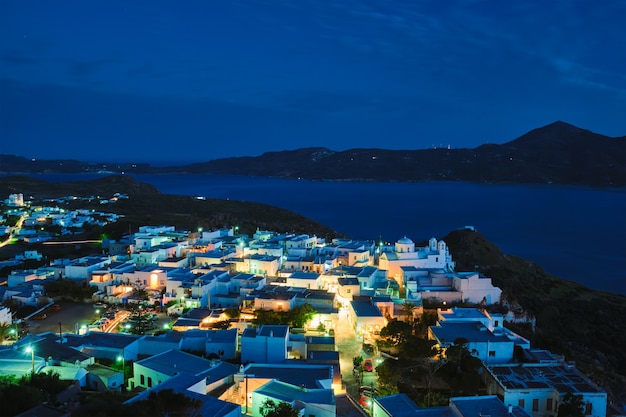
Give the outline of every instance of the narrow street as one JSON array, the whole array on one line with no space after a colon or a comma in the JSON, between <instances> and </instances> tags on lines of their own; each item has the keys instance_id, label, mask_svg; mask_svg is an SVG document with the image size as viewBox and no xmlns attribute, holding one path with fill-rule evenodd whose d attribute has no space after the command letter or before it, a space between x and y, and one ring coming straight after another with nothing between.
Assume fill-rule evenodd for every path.
<instances>
[{"instance_id":1,"label":"narrow street","mask_svg":"<svg viewBox=\"0 0 626 417\"><path fill-rule=\"evenodd\" d=\"M341 311L337 326L335 336L336 349L340 352L340 364L343 383L346 389L346 392L357 404L360 398L359 391L359 387L363 385L372 386L376 386L377 379L375 370L372 372L363 372L363 381L357 380L354 370L353 363L353 358L360 355L367 359L372 357L362 350L362 342L354 333L349 316L345 313ZM363 415L361 411L358 415Z\"/></svg>"}]
</instances>

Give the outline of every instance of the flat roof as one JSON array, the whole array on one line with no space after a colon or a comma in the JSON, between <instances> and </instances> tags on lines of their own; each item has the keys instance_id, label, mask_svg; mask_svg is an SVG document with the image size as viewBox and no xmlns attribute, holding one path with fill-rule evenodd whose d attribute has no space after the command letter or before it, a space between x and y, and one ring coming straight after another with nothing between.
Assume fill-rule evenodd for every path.
<instances>
[{"instance_id":1,"label":"flat roof","mask_svg":"<svg viewBox=\"0 0 626 417\"><path fill-rule=\"evenodd\" d=\"M491 365L488 368L498 381L502 385L508 390L514 390L518 389L522 390L535 389L555 389L561 393L573 392L574 393L600 393L604 391L592 382L583 374L574 367L567 364L557 365L527 364L519 365Z\"/></svg>"},{"instance_id":2,"label":"flat roof","mask_svg":"<svg viewBox=\"0 0 626 417\"><path fill-rule=\"evenodd\" d=\"M454 405L460 412L463 417L485 416L498 417L531 417L524 410L518 406L512 407L510 414L508 411L508 406L504 405L498 397L494 395L487 395L483 396L463 397L454 397L450 399L450 403Z\"/></svg>"},{"instance_id":3,"label":"flat roof","mask_svg":"<svg viewBox=\"0 0 626 417\"><path fill-rule=\"evenodd\" d=\"M272 379L276 379L299 387L312 388L320 388L319 380L333 380L333 366L328 364L288 363L279 364L263 364L251 363L245 369L245 374L251 377Z\"/></svg>"},{"instance_id":4,"label":"flat roof","mask_svg":"<svg viewBox=\"0 0 626 417\"><path fill-rule=\"evenodd\" d=\"M381 317L383 316L381 312L376 305L372 304L370 300L354 300L350 302L355 314L359 317Z\"/></svg>"},{"instance_id":5,"label":"flat roof","mask_svg":"<svg viewBox=\"0 0 626 417\"><path fill-rule=\"evenodd\" d=\"M503 334L495 334L491 332L480 322L449 322L443 321L440 326L430 326L430 329L439 341L444 341L451 344L458 338L464 338L471 342L485 342L489 341L491 343L515 343Z\"/></svg>"},{"instance_id":6,"label":"flat roof","mask_svg":"<svg viewBox=\"0 0 626 417\"><path fill-rule=\"evenodd\" d=\"M184 372L195 375L208 370L212 367L212 362L192 354L173 349L136 362L136 364L141 365L161 373L172 376L180 372Z\"/></svg>"},{"instance_id":7,"label":"flat roof","mask_svg":"<svg viewBox=\"0 0 626 417\"><path fill-rule=\"evenodd\" d=\"M332 389L324 389L320 388L314 389L308 387L304 390L299 386L295 386L291 384L276 380L272 380L254 391L257 393L269 397L279 399L283 401L290 402L297 400L307 403L320 404L335 404L335 397Z\"/></svg>"}]
</instances>

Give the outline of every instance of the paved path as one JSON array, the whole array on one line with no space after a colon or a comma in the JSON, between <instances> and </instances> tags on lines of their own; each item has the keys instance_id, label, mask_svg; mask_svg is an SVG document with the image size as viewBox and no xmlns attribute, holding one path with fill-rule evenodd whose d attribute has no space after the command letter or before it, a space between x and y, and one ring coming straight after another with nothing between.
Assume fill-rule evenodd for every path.
<instances>
[{"instance_id":1,"label":"paved path","mask_svg":"<svg viewBox=\"0 0 626 417\"><path fill-rule=\"evenodd\" d=\"M362 385L377 386L377 378L375 372L362 372L363 380L357 380L353 372L353 358L360 355L366 358L371 357L362 350L362 340L356 337L348 315L340 315L335 334L335 342L337 350L340 352L340 364L343 382L346 388L346 393L356 401L359 400L358 388ZM344 403L342 408L354 408L353 404ZM363 415L360 409L357 415ZM336 415L340 416L339 412L339 408ZM344 401L348 402L347 397Z\"/></svg>"}]
</instances>

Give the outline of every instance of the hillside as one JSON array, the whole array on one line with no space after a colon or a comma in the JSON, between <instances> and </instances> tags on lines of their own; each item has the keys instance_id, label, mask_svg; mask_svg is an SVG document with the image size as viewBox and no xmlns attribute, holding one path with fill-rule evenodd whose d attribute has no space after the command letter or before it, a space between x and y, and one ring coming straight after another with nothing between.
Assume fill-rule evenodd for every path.
<instances>
[{"instance_id":1,"label":"hillside","mask_svg":"<svg viewBox=\"0 0 626 417\"><path fill-rule=\"evenodd\" d=\"M214 173L265 176L322 180L375 181L431 181L435 180L480 182L549 183L606 186L626 186L626 138L610 138L560 122L532 131L510 142L500 145L485 145L472 149L439 149L394 151L382 149L353 149L341 152L337 152L324 148L311 148L280 152L268 152L258 157L230 158L173 168L191 173Z\"/></svg>"},{"instance_id":2,"label":"hillside","mask_svg":"<svg viewBox=\"0 0 626 417\"><path fill-rule=\"evenodd\" d=\"M199 227L215 229L237 225L241 233L253 234L257 229L285 232L316 234L321 237L339 235L335 231L308 218L284 209L264 204L229 200L211 199L199 200L193 197L163 194L151 185L139 182L127 175L113 175L89 181L52 182L20 176L0 177L0 196L19 192L37 199L70 195L80 197L98 196L111 197L115 193L127 194L129 199L121 199L115 203L103 206L96 200L91 202L79 200L67 203L65 208L83 208L116 213L124 217L116 223L105 226L104 230L91 231L97 237L104 233L116 240L126 233L138 230L139 225L162 224L172 225L182 230L195 230Z\"/></svg>"},{"instance_id":3,"label":"hillside","mask_svg":"<svg viewBox=\"0 0 626 417\"><path fill-rule=\"evenodd\" d=\"M143 164L82 163L74 160L62 161L29 160L20 156L0 155L0 173L53 173L96 172L221 174L346 181L461 181L499 183L548 183L616 187L626 186L626 137L611 138L561 122L556 122L531 131L514 140L500 145L488 144L472 149L430 149L416 150L352 149L338 152L325 148L307 148L277 152L268 152L256 157L231 157L186 165L161 168Z\"/></svg>"},{"instance_id":4,"label":"hillside","mask_svg":"<svg viewBox=\"0 0 626 417\"><path fill-rule=\"evenodd\" d=\"M477 270L493 279L493 284L501 288L505 297L513 304L517 304L536 318L536 330L534 334L527 328L515 329L531 340L533 347L548 349L556 353L565 355L566 359L576 361L577 366L614 395L626 394L626 326L626 322L619 318L626 317L626 296L589 289L580 284L554 277L546 273L540 266L516 257L504 254L480 233L467 230L451 231L444 239L449 246L459 271Z\"/></svg>"}]
</instances>

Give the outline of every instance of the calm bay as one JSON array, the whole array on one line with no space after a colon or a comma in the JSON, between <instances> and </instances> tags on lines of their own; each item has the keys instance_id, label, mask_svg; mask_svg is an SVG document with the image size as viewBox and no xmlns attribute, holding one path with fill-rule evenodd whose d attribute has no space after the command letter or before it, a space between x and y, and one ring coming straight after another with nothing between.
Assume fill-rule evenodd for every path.
<instances>
[{"instance_id":1,"label":"calm bay","mask_svg":"<svg viewBox=\"0 0 626 417\"><path fill-rule=\"evenodd\" d=\"M432 237L441 238L452 230L470 225L507 253L536 263L555 276L577 282L592 288L626 295L626 189L605 189L547 184L543 185L483 184L460 182L395 183L315 181L220 175L132 175L136 179L153 185L163 193L264 203L294 211L354 238L393 241L406 236L419 243ZM59 181L94 178L102 175L59 175L35 175L48 181Z\"/></svg>"}]
</instances>

